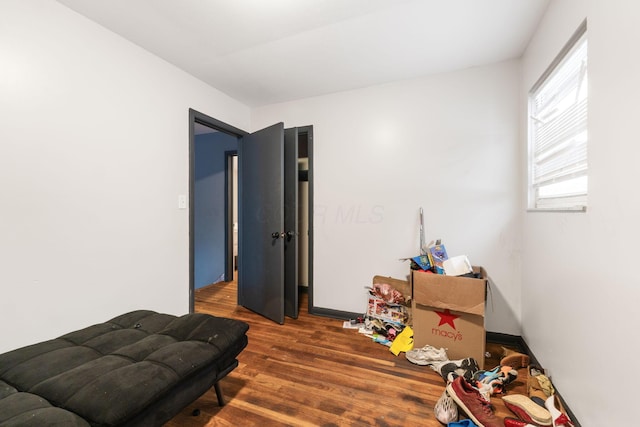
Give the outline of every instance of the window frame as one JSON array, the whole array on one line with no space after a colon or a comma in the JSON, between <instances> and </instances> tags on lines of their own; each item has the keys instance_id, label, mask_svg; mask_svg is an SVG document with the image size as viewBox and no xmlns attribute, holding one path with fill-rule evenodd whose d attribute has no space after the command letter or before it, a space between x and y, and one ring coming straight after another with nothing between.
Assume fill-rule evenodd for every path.
<instances>
[{"instance_id":1,"label":"window frame","mask_svg":"<svg viewBox=\"0 0 640 427\"><path fill-rule=\"evenodd\" d=\"M533 135L533 129L531 122L534 120L532 112L532 105L536 95L539 91L556 73L583 38L587 40L587 23L586 18L580 25L555 58L528 92L527 97L527 136L528 134L527 142L528 146L527 159L528 174L527 177L527 211L532 212L586 212L588 204L588 182L583 204L575 205L571 206L567 205L555 207L538 207L538 198L534 181L535 145ZM584 176L588 179L588 166ZM588 118L588 92L587 94L587 116ZM587 140L585 149L588 149L588 133ZM586 154L588 163L588 150ZM587 48L587 59L588 57L588 46Z\"/></svg>"}]
</instances>

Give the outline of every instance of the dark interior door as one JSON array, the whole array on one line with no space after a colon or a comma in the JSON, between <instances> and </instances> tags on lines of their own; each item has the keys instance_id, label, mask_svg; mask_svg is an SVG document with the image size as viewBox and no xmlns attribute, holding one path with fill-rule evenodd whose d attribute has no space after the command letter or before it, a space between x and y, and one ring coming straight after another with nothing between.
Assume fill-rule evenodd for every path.
<instances>
[{"instance_id":1,"label":"dark interior door","mask_svg":"<svg viewBox=\"0 0 640 427\"><path fill-rule=\"evenodd\" d=\"M284 246L286 239L284 224L284 126L282 122L241 138L238 145L239 209L239 237L238 303L280 324L284 323Z\"/></svg>"}]
</instances>

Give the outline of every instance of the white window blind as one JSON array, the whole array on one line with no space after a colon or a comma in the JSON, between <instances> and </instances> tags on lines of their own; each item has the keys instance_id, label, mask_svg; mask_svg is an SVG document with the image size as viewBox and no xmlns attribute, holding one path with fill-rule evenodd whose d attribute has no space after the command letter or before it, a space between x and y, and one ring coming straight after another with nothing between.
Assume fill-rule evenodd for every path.
<instances>
[{"instance_id":1,"label":"white window blind","mask_svg":"<svg viewBox=\"0 0 640 427\"><path fill-rule=\"evenodd\" d=\"M588 189L587 127L588 105L587 42L585 21L560 54L529 93L529 191L530 209L566 210L586 210Z\"/></svg>"}]
</instances>

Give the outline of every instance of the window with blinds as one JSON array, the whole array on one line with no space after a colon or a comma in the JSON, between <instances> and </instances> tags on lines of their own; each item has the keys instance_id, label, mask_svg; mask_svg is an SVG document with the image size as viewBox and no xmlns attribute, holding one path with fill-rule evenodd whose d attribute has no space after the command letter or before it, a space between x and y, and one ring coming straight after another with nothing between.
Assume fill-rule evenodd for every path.
<instances>
[{"instance_id":1,"label":"window with blinds","mask_svg":"<svg viewBox=\"0 0 640 427\"><path fill-rule=\"evenodd\" d=\"M587 123L588 102L587 43L586 25L585 21L529 93L529 208L535 210L586 210L588 190Z\"/></svg>"}]
</instances>

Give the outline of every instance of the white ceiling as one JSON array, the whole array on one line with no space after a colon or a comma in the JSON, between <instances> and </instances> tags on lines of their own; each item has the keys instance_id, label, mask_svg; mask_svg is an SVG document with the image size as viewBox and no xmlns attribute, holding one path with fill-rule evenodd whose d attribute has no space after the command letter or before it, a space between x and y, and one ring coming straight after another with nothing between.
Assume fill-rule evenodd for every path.
<instances>
[{"instance_id":1,"label":"white ceiling","mask_svg":"<svg viewBox=\"0 0 640 427\"><path fill-rule=\"evenodd\" d=\"M252 107L292 100L482 65L520 57L550 0L57 0L61 3L173 64L230 96Z\"/></svg>"}]
</instances>

